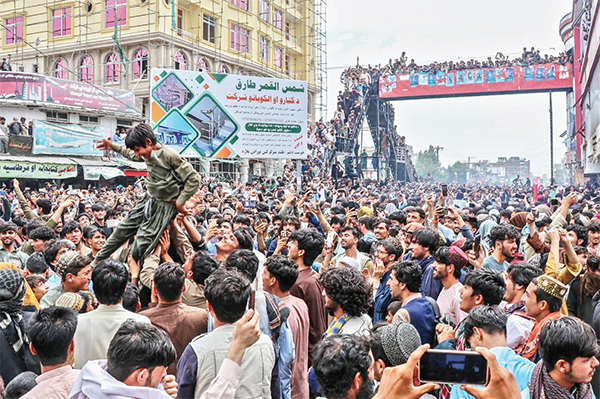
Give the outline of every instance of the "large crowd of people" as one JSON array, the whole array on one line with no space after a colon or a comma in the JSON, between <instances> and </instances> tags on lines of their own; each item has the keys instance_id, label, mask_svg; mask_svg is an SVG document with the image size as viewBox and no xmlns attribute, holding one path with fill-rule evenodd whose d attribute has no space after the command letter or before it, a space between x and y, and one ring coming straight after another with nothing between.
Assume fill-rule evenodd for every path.
<instances>
[{"instance_id":1,"label":"large crowd of people","mask_svg":"<svg viewBox=\"0 0 600 399\"><path fill-rule=\"evenodd\" d=\"M124 146L105 140L98 146L147 164L148 176L131 187L66 189L50 182L37 191L14 179L3 187L0 232L0 371L5 397L42 398L354 398L592 398L597 391L598 339L600 332L600 186L592 183L576 187L470 186L385 182L356 178L325 179L304 170L301 187L296 187L293 167L286 168L286 176L262 177L245 184L204 179L181 157L159 144L148 125L139 124L124 139ZM452 368L435 383L414 379L420 359L429 348L479 352L487 361L490 376L486 388L442 383L457 370Z\"/></svg>"}]
</instances>

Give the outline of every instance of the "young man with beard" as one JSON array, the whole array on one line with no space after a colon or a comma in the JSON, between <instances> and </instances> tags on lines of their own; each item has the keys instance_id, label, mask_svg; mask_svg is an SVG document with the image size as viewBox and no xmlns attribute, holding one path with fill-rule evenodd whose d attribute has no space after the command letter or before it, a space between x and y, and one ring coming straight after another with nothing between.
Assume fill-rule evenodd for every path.
<instances>
[{"instance_id":1,"label":"young man with beard","mask_svg":"<svg viewBox=\"0 0 600 399\"><path fill-rule=\"evenodd\" d=\"M527 341L519 353L520 355L533 361L538 361L541 355L538 350L540 334L543 328L552 321L564 317L560 312L563 299L567 291L567 287L555 279L547 275L542 275L533 279L527 288L523 296L527 316L536 320L535 324Z\"/></svg>"},{"instance_id":2,"label":"young man with beard","mask_svg":"<svg viewBox=\"0 0 600 399\"><path fill-rule=\"evenodd\" d=\"M105 232L106 237L109 238L115 228L108 227L105 220L107 213L106 207L103 204L97 203L92 206L92 210L94 217L95 221L91 224L101 229Z\"/></svg>"},{"instance_id":3,"label":"young man with beard","mask_svg":"<svg viewBox=\"0 0 600 399\"><path fill-rule=\"evenodd\" d=\"M337 267L326 270L320 277L320 281L323 288L323 295L325 298L325 308L330 316L334 318L324 335L327 337L337 334L355 334L369 336L372 325L371 319L366 312L371 305L371 288L367 283L363 275L353 268L347 267Z\"/></svg>"},{"instance_id":4,"label":"young man with beard","mask_svg":"<svg viewBox=\"0 0 600 399\"><path fill-rule=\"evenodd\" d=\"M21 270L25 269L26 264L29 256L25 253L16 248L15 242L17 237L17 225L11 222L7 222L0 225L0 238L1 242L0 253L0 262L4 262L13 263L18 266Z\"/></svg>"},{"instance_id":5,"label":"young man with beard","mask_svg":"<svg viewBox=\"0 0 600 399\"><path fill-rule=\"evenodd\" d=\"M334 267L338 266L338 262L345 257L349 257L357 261L359 265L359 272L366 268L370 274L372 274L374 267L372 260L365 254L358 251L359 234L358 230L350 226L346 226L340 230L340 245L345 251L331 259L332 254L331 252L333 248L325 248L325 258L322 265L322 269L324 270L330 267Z\"/></svg>"},{"instance_id":6,"label":"young man with beard","mask_svg":"<svg viewBox=\"0 0 600 399\"><path fill-rule=\"evenodd\" d=\"M376 324L380 321L385 319L387 315L387 308L392 301L392 297L390 289L387 284L391 274L392 265L401 258L403 252L401 244L394 238L381 241L377 243L377 248L375 252L376 259L372 279L371 279L375 293L373 322Z\"/></svg>"},{"instance_id":7,"label":"young man with beard","mask_svg":"<svg viewBox=\"0 0 600 399\"><path fill-rule=\"evenodd\" d=\"M600 245L600 220L592 220L588 226L588 244L587 248L589 253L595 255L599 255Z\"/></svg>"},{"instance_id":8,"label":"young man with beard","mask_svg":"<svg viewBox=\"0 0 600 399\"><path fill-rule=\"evenodd\" d=\"M309 356L315 345L320 342L327 327L327 314L325 308L325 300L322 294L323 288L319 281L319 274L311 268L314 261L324 248L325 240L322 235L315 230L305 229L300 229L292 234L288 241L288 256L298 267L298 278L294 284L290 289L290 294L303 300L307 305L310 318L309 343Z\"/></svg>"},{"instance_id":9,"label":"young man with beard","mask_svg":"<svg viewBox=\"0 0 600 399\"><path fill-rule=\"evenodd\" d=\"M431 255L436 252L439 246L439 241L440 237L436 231L430 228L424 228L414 232L409 248L409 259L417 261L422 270L422 281L421 290L424 296L427 296L436 299L443 288L441 282L433 278L434 271L433 266L434 259Z\"/></svg>"},{"instance_id":10,"label":"young man with beard","mask_svg":"<svg viewBox=\"0 0 600 399\"><path fill-rule=\"evenodd\" d=\"M509 267L503 276L506 286L506 290L503 301L500 305L501 309L506 312L508 316L507 323L507 338L508 346L514 350L518 350L524 345L528 338L535 323L535 320L526 315L525 304L522 299L526 289L534 277L538 277L543 274L540 268L524 263L515 263Z\"/></svg>"},{"instance_id":11,"label":"young man with beard","mask_svg":"<svg viewBox=\"0 0 600 399\"><path fill-rule=\"evenodd\" d=\"M444 287L437 299L438 307L439 305L441 315L449 314L452 322L457 325L468 315L460 309L460 292L463 286L459 280L462 269L468 265L469 261L467 256L459 247L455 246L447 247L445 246L438 249L433 256L434 260L433 266L434 270L434 278L440 281Z\"/></svg>"},{"instance_id":12,"label":"young man with beard","mask_svg":"<svg viewBox=\"0 0 600 399\"><path fill-rule=\"evenodd\" d=\"M586 399L594 397L591 381L599 362L597 358L599 350L594 330L581 320L571 317L566 317L549 322L542 330L539 340L539 350L542 361L537 363L527 389L522 394L523 399Z\"/></svg>"},{"instance_id":13,"label":"young man with beard","mask_svg":"<svg viewBox=\"0 0 600 399\"><path fill-rule=\"evenodd\" d=\"M490 232L490 237L493 248L492 254L484 259L483 264L484 268L493 270L499 272L504 272L510 265L507 260L512 259L516 254L518 247L519 232L511 226L505 225L499 225L492 228Z\"/></svg>"}]
</instances>

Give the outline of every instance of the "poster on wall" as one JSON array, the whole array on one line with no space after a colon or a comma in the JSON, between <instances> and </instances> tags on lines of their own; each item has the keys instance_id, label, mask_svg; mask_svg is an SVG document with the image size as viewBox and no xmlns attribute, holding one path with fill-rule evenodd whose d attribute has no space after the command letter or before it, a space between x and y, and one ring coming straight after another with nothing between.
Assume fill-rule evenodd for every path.
<instances>
[{"instance_id":1,"label":"poster on wall","mask_svg":"<svg viewBox=\"0 0 600 399\"><path fill-rule=\"evenodd\" d=\"M32 151L33 141L33 137L29 136L22 136L10 135L9 137L8 150L11 155L31 155Z\"/></svg>"},{"instance_id":2,"label":"poster on wall","mask_svg":"<svg viewBox=\"0 0 600 399\"><path fill-rule=\"evenodd\" d=\"M103 132L104 128L101 126L87 127L75 124L61 124L37 120L34 123L34 137L33 154L60 155L101 156L102 152L96 148L96 142L103 138Z\"/></svg>"},{"instance_id":3,"label":"poster on wall","mask_svg":"<svg viewBox=\"0 0 600 399\"><path fill-rule=\"evenodd\" d=\"M151 124L160 142L169 146L184 156L190 158L208 157L219 158L287 159L305 159L307 155L307 83L301 81L189 71L159 69L153 68L151 74Z\"/></svg>"}]
</instances>

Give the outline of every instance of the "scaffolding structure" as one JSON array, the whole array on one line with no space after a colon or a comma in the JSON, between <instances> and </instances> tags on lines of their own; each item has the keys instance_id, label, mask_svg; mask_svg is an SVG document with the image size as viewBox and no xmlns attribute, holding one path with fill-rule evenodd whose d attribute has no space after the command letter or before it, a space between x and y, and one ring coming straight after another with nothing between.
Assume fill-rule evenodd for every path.
<instances>
[{"instance_id":1,"label":"scaffolding structure","mask_svg":"<svg viewBox=\"0 0 600 399\"><path fill-rule=\"evenodd\" d=\"M192 70L204 69L213 72L304 80L309 83L309 112L314 120L326 116L327 61L326 54L326 0L77 0L67 3L57 0L9 0L3 2L1 46L3 55L8 55L15 71L39 73L56 77L59 61L63 60L67 79L80 80L81 60L88 55L93 58L91 84L133 90L140 99L147 99L149 95L148 73L143 74L147 79L133 77L134 52L143 46L147 51L146 68L178 68ZM119 53L118 81L107 81L105 72L109 62L105 54ZM68 33L57 35L54 10L69 8L68 27L61 27ZM232 50L234 28L248 35L241 51ZM13 45L7 45L6 37L9 30L23 34ZM12 16L23 17L21 30L7 24ZM107 14L116 15L114 26L107 26ZM125 20L118 20L119 15L125 15Z\"/></svg>"}]
</instances>

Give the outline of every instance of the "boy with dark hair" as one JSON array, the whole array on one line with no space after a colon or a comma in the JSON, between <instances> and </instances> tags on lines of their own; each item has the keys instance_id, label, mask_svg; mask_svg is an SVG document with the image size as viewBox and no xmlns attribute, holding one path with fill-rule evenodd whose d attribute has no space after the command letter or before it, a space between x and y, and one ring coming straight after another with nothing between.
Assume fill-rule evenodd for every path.
<instances>
[{"instance_id":1,"label":"boy with dark hair","mask_svg":"<svg viewBox=\"0 0 600 399\"><path fill-rule=\"evenodd\" d=\"M97 309L79 316L79 321L75 335L75 345L74 366L81 369L87 361L92 360L105 359L109 343L123 322L128 319L133 319L140 322L150 323L149 319L145 316L131 312L123 308L122 301L128 281L128 273L126 267L118 261L108 258L97 264L92 273L92 280L96 297L100 304Z\"/></svg>"},{"instance_id":2,"label":"boy with dark hair","mask_svg":"<svg viewBox=\"0 0 600 399\"><path fill-rule=\"evenodd\" d=\"M177 380L179 384L179 397L185 398L200 397L209 387L210 382L215 378L220 367L224 360L232 340L235 323L245 314L250 297L251 289L249 280L237 270L229 270L221 269L212 274L206 281L205 288L208 308L214 319L215 329L210 333L197 337L186 347L179 361L177 368L178 373ZM275 355L271 339L262 333L259 340L247 349L241 364L242 372L239 387L247 393L248 397L259 398L271 398L271 375L275 362Z\"/></svg>"},{"instance_id":3,"label":"boy with dark hair","mask_svg":"<svg viewBox=\"0 0 600 399\"><path fill-rule=\"evenodd\" d=\"M0 262L14 263L22 270L24 269L29 256L17 248L16 244L17 234L17 225L11 222L0 223Z\"/></svg>"},{"instance_id":4,"label":"boy with dark hair","mask_svg":"<svg viewBox=\"0 0 600 399\"><path fill-rule=\"evenodd\" d=\"M43 226L37 228L29 233L29 237L32 242L32 247L34 252L43 252L45 249L46 242L56 238L56 235L54 231L48 227Z\"/></svg>"},{"instance_id":5,"label":"boy with dark hair","mask_svg":"<svg viewBox=\"0 0 600 399\"><path fill-rule=\"evenodd\" d=\"M41 365L41 375L36 378L37 385L21 398L26 399L37 399L47 397L62 397L67 398L79 374L79 370L75 370L71 366L74 350L74 342L73 338L77 327L77 314L70 308L53 306L39 311L33 315L28 327L28 334L30 341L30 348L32 353L38 355Z\"/></svg>"},{"instance_id":6,"label":"boy with dark hair","mask_svg":"<svg viewBox=\"0 0 600 399\"><path fill-rule=\"evenodd\" d=\"M440 242L440 236L436 231L430 228L422 228L414 232L409 247L409 252L404 259L417 261L422 270L422 283L421 290L423 294L436 300L442 290L443 286L440 281L434 279L433 257L431 256L438 249Z\"/></svg>"},{"instance_id":7,"label":"boy with dark hair","mask_svg":"<svg viewBox=\"0 0 600 399\"><path fill-rule=\"evenodd\" d=\"M77 293L81 291L89 290L89 283L91 279L92 269L90 258L80 255L74 251L68 251L61 256L57 265L57 273L61 278L61 284L53 287L44 295L40 303L41 308L53 306L60 295L67 292Z\"/></svg>"},{"instance_id":8,"label":"boy with dark hair","mask_svg":"<svg viewBox=\"0 0 600 399\"><path fill-rule=\"evenodd\" d=\"M457 246L446 247L445 246L438 249L433 256L435 262L433 263L434 273L434 278L442 283L443 289L437 299L440 310L440 315L449 315L452 322L457 325L468 315L460 309L460 292L464 286L459 280L462 272L469 262L467 255Z\"/></svg>"},{"instance_id":9,"label":"boy with dark hair","mask_svg":"<svg viewBox=\"0 0 600 399\"><path fill-rule=\"evenodd\" d=\"M142 260L151 253L157 245L162 234L175 218L178 212L185 215L190 212L186 207L186 203L199 188L200 177L190 163L170 148L160 145L150 126L142 123L132 128L125 139L126 149L106 139L101 140L98 144L99 149L117 151L125 157L134 161L145 161L148 171L148 175L145 182L147 193L146 197L135 206L124 220L119 223L96 258L97 262L107 258L125 242L136 234L136 239L133 245L131 253L135 261ZM137 279L137 275L132 278Z\"/></svg>"},{"instance_id":10,"label":"boy with dark hair","mask_svg":"<svg viewBox=\"0 0 600 399\"><path fill-rule=\"evenodd\" d=\"M65 223L61 231L61 237L67 239L72 242L76 246L76 251L82 255L87 256L91 252L90 248L85 245L83 239L83 230L81 226L78 222L72 220L66 223Z\"/></svg>"},{"instance_id":11,"label":"boy with dark hair","mask_svg":"<svg viewBox=\"0 0 600 399\"><path fill-rule=\"evenodd\" d=\"M519 232L511 225L499 225L492 228L489 235L493 249L492 255L485 258L483 262L483 268L490 269L499 272L503 272L508 268L509 264L507 260L511 260L515 255L518 249L518 244L517 240L520 236Z\"/></svg>"},{"instance_id":12,"label":"boy with dark hair","mask_svg":"<svg viewBox=\"0 0 600 399\"><path fill-rule=\"evenodd\" d=\"M140 314L148 317L153 324L167 332L176 349L177 357L169 367L168 374L177 375L176 363L189 343L196 337L207 332L208 320L208 314L205 310L188 306L182 303L181 296L185 289L185 272L178 263L162 263L155 271L153 293L158 299L156 306L142 312Z\"/></svg>"}]
</instances>

